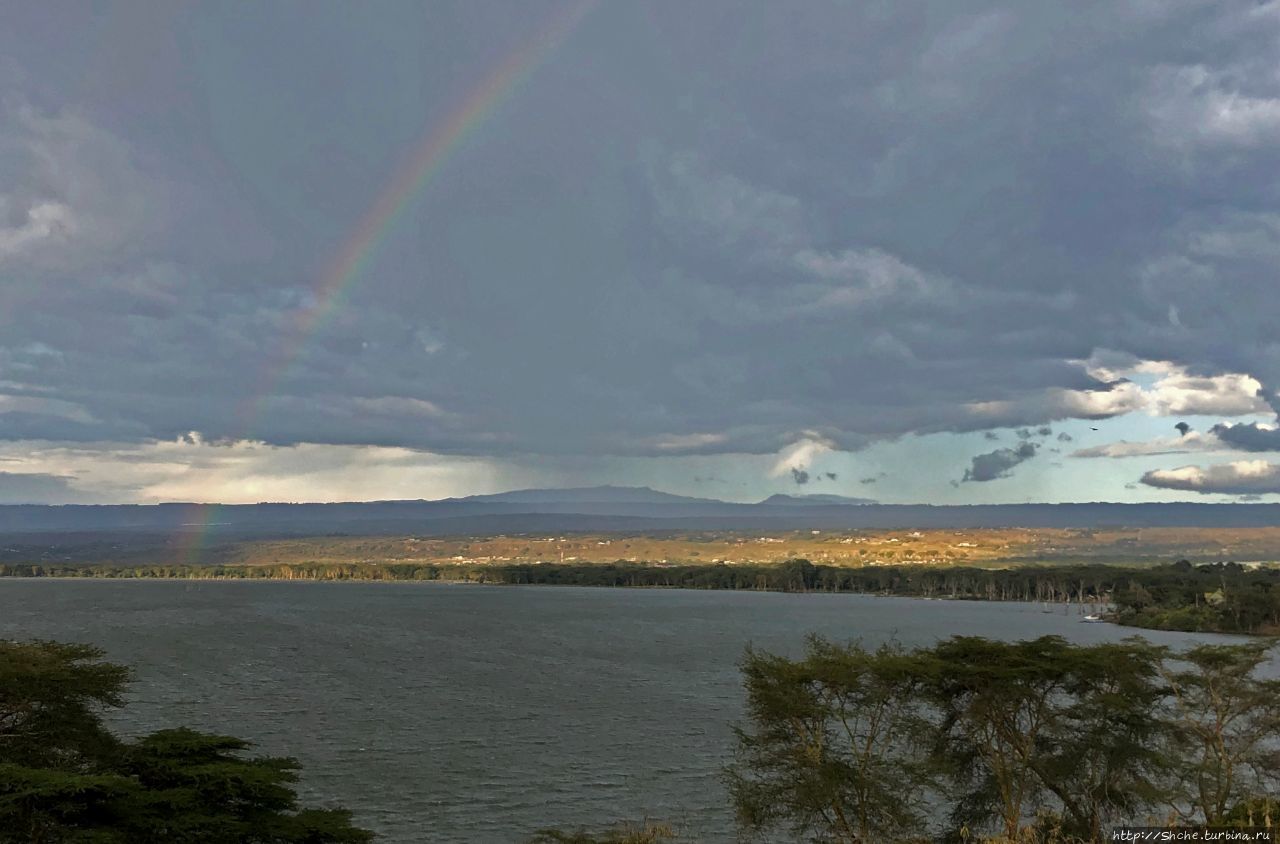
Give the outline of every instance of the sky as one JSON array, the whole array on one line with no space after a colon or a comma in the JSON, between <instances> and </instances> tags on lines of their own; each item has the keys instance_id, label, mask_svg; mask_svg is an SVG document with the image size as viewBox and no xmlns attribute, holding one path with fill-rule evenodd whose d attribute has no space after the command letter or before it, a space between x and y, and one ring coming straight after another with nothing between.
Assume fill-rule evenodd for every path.
<instances>
[{"instance_id":1,"label":"sky","mask_svg":"<svg viewBox=\"0 0 1280 844\"><path fill-rule=\"evenodd\" d=\"M634 485L744 502L780 492L943 504L1039 501L1280 501L1280 1L1110 0L1103 2L844 2L540 0L208 3L0 3L0 502L314 501L437 498L537 486Z\"/></svg>"}]
</instances>

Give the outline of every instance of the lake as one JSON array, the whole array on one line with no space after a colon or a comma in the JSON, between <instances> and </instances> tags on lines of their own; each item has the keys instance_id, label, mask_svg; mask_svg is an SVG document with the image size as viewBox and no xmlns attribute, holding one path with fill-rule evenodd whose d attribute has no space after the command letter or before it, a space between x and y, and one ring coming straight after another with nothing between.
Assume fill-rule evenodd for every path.
<instances>
[{"instance_id":1,"label":"lake","mask_svg":"<svg viewBox=\"0 0 1280 844\"><path fill-rule=\"evenodd\" d=\"M873 644L892 638L913 646L958 633L1012 639L1056 633L1076 642L1114 641L1136 632L1027 604L937 601L843 595L388 583L236 582L0 579L0 637L94 642L137 671L129 705L115 723L130 734L179 724L251 738L263 754L296 756L305 766L301 791L308 805L344 804L384 842L518 842L540 827L604 823L646 817L674 822L695 841L733 841L731 819L719 773L731 746L730 723L740 716L742 698L736 666L745 646L798 655L807 632ZM1153 641L1174 645L1228 637L1146 632Z\"/></svg>"}]
</instances>

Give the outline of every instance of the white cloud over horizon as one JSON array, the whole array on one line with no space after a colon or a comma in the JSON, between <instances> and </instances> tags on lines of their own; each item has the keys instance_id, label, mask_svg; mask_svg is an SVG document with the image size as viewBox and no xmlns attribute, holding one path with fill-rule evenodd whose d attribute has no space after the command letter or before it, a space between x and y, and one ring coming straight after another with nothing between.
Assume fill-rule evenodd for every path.
<instances>
[{"instance_id":1,"label":"white cloud over horizon","mask_svg":"<svg viewBox=\"0 0 1280 844\"><path fill-rule=\"evenodd\" d=\"M1165 489L1190 491L1203 494L1256 495L1280 493L1280 465L1262 460L1247 460L1207 466L1190 465L1172 469L1151 470L1142 476L1141 482L1148 486Z\"/></svg>"}]
</instances>

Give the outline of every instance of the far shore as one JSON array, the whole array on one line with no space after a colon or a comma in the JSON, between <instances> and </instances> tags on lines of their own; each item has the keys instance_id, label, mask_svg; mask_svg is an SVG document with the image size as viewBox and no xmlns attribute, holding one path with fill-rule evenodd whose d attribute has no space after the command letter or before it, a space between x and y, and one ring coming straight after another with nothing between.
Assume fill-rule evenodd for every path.
<instances>
[{"instance_id":1,"label":"far shore","mask_svg":"<svg viewBox=\"0 0 1280 844\"><path fill-rule=\"evenodd\" d=\"M26 579L171 580L192 583L235 581L306 582L400 582L457 585L526 585L843 594L904 597L922 599L1042 603L1046 612L1062 611L1137 628L1192 632L1280 636L1280 569L1246 567L1236 563L1194 565L1184 560L1164 566L1124 566L1093 564L1035 565L1006 568L913 565L848 567L816 564L801 558L779 563L753 564L650 565L635 563L461 565L341 563L276 564L256 566L135 565L0 565L0 576Z\"/></svg>"}]
</instances>

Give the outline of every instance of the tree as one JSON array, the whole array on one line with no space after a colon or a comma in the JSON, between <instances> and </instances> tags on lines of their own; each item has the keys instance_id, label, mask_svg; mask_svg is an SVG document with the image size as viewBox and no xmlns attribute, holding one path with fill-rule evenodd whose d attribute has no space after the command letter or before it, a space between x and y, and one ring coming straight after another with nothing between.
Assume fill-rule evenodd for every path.
<instances>
[{"instance_id":1,"label":"tree","mask_svg":"<svg viewBox=\"0 0 1280 844\"><path fill-rule=\"evenodd\" d=\"M1183 819L1214 825L1229 823L1238 808L1251 805L1271 794L1272 807L1280 784L1280 680L1258 677L1258 670L1267 660L1274 642L1252 642L1233 645L1200 645L1178 656L1183 667L1164 670L1173 694L1168 716L1172 739L1170 753L1174 770L1171 806Z\"/></svg>"},{"instance_id":2,"label":"tree","mask_svg":"<svg viewBox=\"0 0 1280 844\"><path fill-rule=\"evenodd\" d=\"M1066 833L1085 840L1103 841L1105 825L1136 816L1156 803L1163 791L1159 782L1165 761L1159 748L1165 725L1151 714L1158 711L1168 690L1160 680L1160 669L1168 652L1136 637L1121 643L1076 648L1059 730L1036 767L1037 773L1063 806Z\"/></svg>"},{"instance_id":3,"label":"tree","mask_svg":"<svg viewBox=\"0 0 1280 844\"><path fill-rule=\"evenodd\" d=\"M929 727L916 701L921 682L918 658L892 645L870 652L858 645L840 647L815 637L809 639L806 657L798 662L749 650L741 666L747 693L748 726L735 728L739 752L726 775L741 830L757 834L783 825L795 834L826 842L863 842L903 837L924 824L918 810L929 780L916 752Z\"/></svg>"},{"instance_id":4,"label":"tree","mask_svg":"<svg viewBox=\"0 0 1280 844\"><path fill-rule=\"evenodd\" d=\"M0 641L0 763L36 767L62 767L72 770L114 753L118 744L101 723L100 711L121 706L129 674L127 668L102 661L103 651L90 645L49 642L16 643Z\"/></svg>"},{"instance_id":5,"label":"tree","mask_svg":"<svg viewBox=\"0 0 1280 844\"><path fill-rule=\"evenodd\" d=\"M184 728L158 731L127 747L117 769L139 785L117 808L129 841L204 844L224 844L292 842L351 844L369 841L373 836L350 826L350 813L342 810L299 810L292 786L297 780L298 762L284 758L246 758L241 755L250 743L232 737L204 734Z\"/></svg>"},{"instance_id":6,"label":"tree","mask_svg":"<svg viewBox=\"0 0 1280 844\"><path fill-rule=\"evenodd\" d=\"M1158 681L1164 651L1139 640L1083 647L1053 636L1009 643L960 636L939 644L929 654L934 661L930 691L941 713L939 752L960 792L951 817L955 830L986 827L993 820L998 833L1011 841L1020 837L1035 809L1035 824L1052 826L1059 834L1085 840L1101 840L1104 823L1153 804L1159 792L1156 782L1163 760L1156 748L1161 727L1151 716L1166 691Z\"/></svg>"},{"instance_id":7,"label":"tree","mask_svg":"<svg viewBox=\"0 0 1280 844\"><path fill-rule=\"evenodd\" d=\"M100 721L104 710L121 706L128 670L102 660L103 652L91 646L45 642L19 643L0 641L0 844L58 844L74 842L113 844L357 844L372 840L372 834L354 827L345 810L298 810L293 785L297 779L297 762L286 758L246 758L247 741L181 729L160 731L130 743L114 737Z\"/></svg>"},{"instance_id":8,"label":"tree","mask_svg":"<svg viewBox=\"0 0 1280 844\"><path fill-rule=\"evenodd\" d=\"M903 841L943 834L943 838L990 837L1005 841L1102 841L1109 824L1149 819L1170 792L1169 783L1183 773L1169 749L1171 684L1165 678L1170 653L1139 639L1083 647L1052 636L1024 642L999 642L976 637L956 637L929 648L905 651L895 645L870 652L858 645L838 646L814 637L801 660L748 651L742 667L747 696L747 724L737 728L737 753L727 775L740 830L748 836L786 828L794 837L823 842ZM1267 795L1266 784L1258 776L1224 805L1262 817L1267 805L1239 801ZM1258 751L1236 756L1230 764L1263 770L1275 757ZM1271 692L1271 709L1280 707L1272 686L1257 686L1253 699ZM1189 711L1206 714L1204 700L1187 700ZM1254 725L1259 735L1276 726L1260 718ZM922 815L922 808L946 823L931 822ZM1229 822L1223 813L1204 817Z\"/></svg>"}]
</instances>

